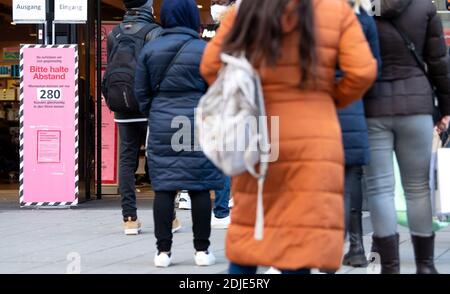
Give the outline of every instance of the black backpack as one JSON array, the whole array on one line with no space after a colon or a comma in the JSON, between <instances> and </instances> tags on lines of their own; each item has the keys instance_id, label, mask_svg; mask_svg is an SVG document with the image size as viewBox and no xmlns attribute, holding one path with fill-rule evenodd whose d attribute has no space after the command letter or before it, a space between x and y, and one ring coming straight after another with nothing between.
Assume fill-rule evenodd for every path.
<instances>
[{"instance_id":1,"label":"black backpack","mask_svg":"<svg viewBox=\"0 0 450 294\"><path fill-rule=\"evenodd\" d=\"M124 33L120 25L114 28L112 33L116 41L110 53L110 58L104 76L102 84L102 91L107 105L110 110L114 112L134 114L139 112L138 104L134 96L134 80L138 57L146 42L147 35L159 26L155 24L147 24L134 34L128 34Z\"/></svg>"}]
</instances>

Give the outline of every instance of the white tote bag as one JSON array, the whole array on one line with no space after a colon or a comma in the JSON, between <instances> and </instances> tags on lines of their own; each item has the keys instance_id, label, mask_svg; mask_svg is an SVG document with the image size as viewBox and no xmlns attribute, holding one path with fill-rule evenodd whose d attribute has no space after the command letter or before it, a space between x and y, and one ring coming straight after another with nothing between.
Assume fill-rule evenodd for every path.
<instances>
[{"instance_id":1,"label":"white tote bag","mask_svg":"<svg viewBox=\"0 0 450 294\"><path fill-rule=\"evenodd\" d=\"M447 215L450 214L450 148L443 148L445 147L437 149L437 190L435 194L435 212L437 216Z\"/></svg>"}]
</instances>

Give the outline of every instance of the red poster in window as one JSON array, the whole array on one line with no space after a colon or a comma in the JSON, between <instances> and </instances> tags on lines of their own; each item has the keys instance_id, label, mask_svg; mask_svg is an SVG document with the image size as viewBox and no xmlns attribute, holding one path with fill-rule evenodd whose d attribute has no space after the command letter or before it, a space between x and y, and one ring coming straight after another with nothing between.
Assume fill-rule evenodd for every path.
<instances>
[{"instance_id":1,"label":"red poster in window","mask_svg":"<svg viewBox=\"0 0 450 294\"><path fill-rule=\"evenodd\" d=\"M101 140L102 156L101 162L102 174L102 185L118 185L118 163L117 161L118 157L118 129L116 124L114 121L114 113L109 110L102 96L102 136ZM103 23L101 29L102 53L101 57L102 61L102 78L107 65L107 37L108 35L118 23Z\"/></svg>"},{"instance_id":2,"label":"red poster in window","mask_svg":"<svg viewBox=\"0 0 450 294\"><path fill-rule=\"evenodd\" d=\"M447 46L450 46L450 28L444 28L445 39L446 41Z\"/></svg>"}]
</instances>

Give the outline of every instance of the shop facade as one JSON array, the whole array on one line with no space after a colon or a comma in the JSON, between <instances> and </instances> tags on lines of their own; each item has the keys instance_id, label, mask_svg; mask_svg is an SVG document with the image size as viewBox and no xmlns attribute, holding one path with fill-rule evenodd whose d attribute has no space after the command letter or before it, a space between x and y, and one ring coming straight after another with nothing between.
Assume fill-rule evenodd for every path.
<instances>
[{"instance_id":1,"label":"shop facade","mask_svg":"<svg viewBox=\"0 0 450 294\"><path fill-rule=\"evenodd\" d=\"M79 102L78 129L78 152L79 202L94 199L101 199L103 195L116 195L118 191L118 133L111 113L101 98L100 83L106 64L106 37L115 25L121 21L125 11L122 0L87 0L88 10L87 22L82 24L71 24L59 23L53 26L55 0L45 0L47 22L40 24L21 24L13 22L13 0L0 0L0 163L0 195L6 195L13 198L18 197L19 192L20 162L19 150L20 146L19 116L20 86L20 73L19 69L20 45L25 44L37 44L41 45L50 44L77 44L78 56L78 86ZM203 24L211 23L210 11L210 0L202 0L197 2ZM144 151L142 151L138 173L143 174L145 162ZM162 0L154 0L154 11L159 12ZM155 19L159 19L158 13Z\"/></svg>"},{"instance_id":2,"label":"shop facade","mask_svg":"<svg viewBox=\"0 0 450 294\"><path fill-rule=\"evenodd\" d=\"M101 197L106 194L114 195L118 193L118 133L111 113L101 99L100 83L106 63L106 36L122 18L125 11L121 0L88 0L88 9L87 22L83 24L67 24L61 23L53 26L51 21L54 16L54 0L46 0L47 24L17 24L13 22L13 0L0 0L0 191L10 191L9 195L18 195L20 167L19 162L19 90L20 86L19 65L20 44L76 44L78 48L79 81L78 85L79 101L78 131L79 137L78 143L79 153L78 165L79 175L79 198L80 202ZM197 0L203 26L202 34L207 40L212 32L208 29L212 24L210 13L211 0ZM447 43L450 47L450 21L449 0L435 0L446 32ZM163 0L154 0L156 20ZM144 173L144 152L142 152L138 173Z\"/></svg>"}]
</instances>

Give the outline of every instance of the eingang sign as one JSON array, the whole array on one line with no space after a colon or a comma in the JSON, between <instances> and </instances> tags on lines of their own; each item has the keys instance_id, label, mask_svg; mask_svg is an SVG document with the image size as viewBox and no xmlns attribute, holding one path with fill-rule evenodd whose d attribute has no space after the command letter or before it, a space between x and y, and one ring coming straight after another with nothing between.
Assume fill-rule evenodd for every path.
<instances>
[{"instance_id":1,"label":"eingang sign","mask_svg":"<svg viewBox=\"0 0 450 294\"><path fill-rule=\"evenodd\" d=\"M87 22L87 13L88 15L87 8L88 10L87 0L55 0L55 8L54 10L55 14L54 21L57 23L83 23Z\"/></svg>"}]
</instances>

